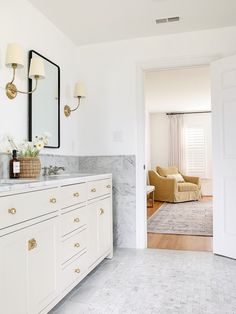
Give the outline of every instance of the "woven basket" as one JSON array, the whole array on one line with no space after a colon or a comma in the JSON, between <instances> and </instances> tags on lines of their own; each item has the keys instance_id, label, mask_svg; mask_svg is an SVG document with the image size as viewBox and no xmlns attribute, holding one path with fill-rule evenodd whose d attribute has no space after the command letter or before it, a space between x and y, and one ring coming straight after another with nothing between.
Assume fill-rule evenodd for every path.
<instances>
[{"instance_id":1,"label":"woven basket","mask_svg":"<svg viewBox=\"0 0 236 314\"><path fill-rule=\"evenodd\" d=\"M26 157L22 158L18 158L20 162L20 178L36 178L40 176L41 168L41 163L39 158L37 157Z\"/></svg>"}]
</instances>

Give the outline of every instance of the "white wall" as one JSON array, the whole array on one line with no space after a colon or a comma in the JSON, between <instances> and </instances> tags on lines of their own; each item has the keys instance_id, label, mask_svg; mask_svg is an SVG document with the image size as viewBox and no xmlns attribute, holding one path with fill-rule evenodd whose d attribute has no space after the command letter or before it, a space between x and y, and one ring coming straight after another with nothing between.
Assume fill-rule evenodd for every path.
<instances>
[{"instance_id":1,"label":"white wall","mask_svg":"<svg viewBox=\"0 0 236 314\"><path fill-rule=\"evenodd\" d=\"M151 165L151 169L156 169L156 166L164 166L162 167L168 166L169 154L169 121L168 116L164 113L158 113L154 114L150 114L150 147Z\"/></svg>"},{"instance_id":2,"label":"white wall","mask_svg":"<svg viewBox=\"0 0 236 314\"><path fill-rule=\"evenodd\" d=\"M211 83L210 76L210 66L200 66L197 67L173 69L157 71L150 71L145 74L145 101L149 112L198 111L211 110L211 102L210 87Z\"/></svg>"},{"instance_id":3,"label":"white wall","mask_svg":"<svg viewBox=\"0 0 236 314\"><path fill-rule=\"evenodd\" d=\"M137 136L138 121L137 120L137 91L136 87L137 79L137 67L160 62L166 59L176 59L181 63L181 59L187 57L201 57L210 55L215 56L222 57L236 52L236 42L231 38L235 38L236 32L236 27L218 29L147 38L85 46L76 49L82 60L79 66L80 72L87 86L88 94L86 105L80 110L90 118L86 119L81 115L78 116L79 138L80 145L79 150L79 154L108 154L108 155L136 153L138 141ZM113 133L119 131L122 139L118 142L113 140ZM86 129L86 136L83 135Z\"/></svg>"},{"instance_id":4,"label":"white wall","mask_svg":"<svg viewBox=\"0 0 236 314\"><path fill-rule=\"evenodd\" d=\"M19 140L27 137L27 129L28 111L27 96L19 94L15 100L9 100L5 95L4 87L7 81L11 79L12 71L5 67L5 55L7 43L14 42L18 42L23 46L25 53L25 69L17 71L16 82L17 87L26 90L27 88L27 62L28 50L33 49L58 64L61 68L61 148L57 150L48 150L49 153L71 154L74 155L78 153L79 144L77 140L77 114L73 115L67 120L63 114L63 107L66 103L70 103L74 102L71 91L79 73L74 61L79 57L74 53L76 52L74 44L68 39L50 22L34 7L27 0L16 0L14 1L2 0L0 8L0 19L1 23L0 42L0 133L0 137L6 133L11 134Z\"/></svg>"}]
</instances>

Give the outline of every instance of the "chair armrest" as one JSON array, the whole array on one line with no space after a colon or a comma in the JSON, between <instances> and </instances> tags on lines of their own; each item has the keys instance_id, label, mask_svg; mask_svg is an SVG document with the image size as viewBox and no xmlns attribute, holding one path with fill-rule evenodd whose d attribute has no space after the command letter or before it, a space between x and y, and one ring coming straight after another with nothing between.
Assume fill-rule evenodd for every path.
<instances>
[{"instance_id":1,"label":"chair armrest","mask_svg":"<svg viewBox=\"0 0 236 314\"><path fill-rule=\"evenodd\" d=\"M188 176L182 175L185 181L188 182L198 185L200 187L201 184L200 177L192 176Z\"/></svg>"},{"instance_id":2,"label":"chair armrest","mask_svg":"<svg viewBox=\"0 0 236 314\"><path fill-rule=\"evenodd\" d=\"M173 194L178 190L177 185L177 181L173 178L168 178L159 176L155 171L151 170L150 172L149 170L149 178L150 184L156 186L156 189L157 187L159 193L163 193L162 192L170 194L170 193Z\"/></svg>"}]
</instances>

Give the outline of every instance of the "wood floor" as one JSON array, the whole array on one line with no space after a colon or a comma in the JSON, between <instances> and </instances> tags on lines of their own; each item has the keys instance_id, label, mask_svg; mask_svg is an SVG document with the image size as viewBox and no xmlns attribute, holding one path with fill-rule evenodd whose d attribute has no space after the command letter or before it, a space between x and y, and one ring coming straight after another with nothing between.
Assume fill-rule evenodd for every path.
<instances>
[{"instance_id":1,"label":"wood floor","mask_svg":"<svg viewBox=\"0 0 236 314\"><path fill-rule=\"evenodd\" d=\"M169 249L178 250L201 251L212 251L212 237L204 236L179 235L168 234L164 234L148 233L147 241L148 243L148 248ZM161 206L164 202L154 202L154 206L147 209L147 218L151 217ZM202 202L212 199L212 197L203 197Z\"/></svg>"}]
</instances>

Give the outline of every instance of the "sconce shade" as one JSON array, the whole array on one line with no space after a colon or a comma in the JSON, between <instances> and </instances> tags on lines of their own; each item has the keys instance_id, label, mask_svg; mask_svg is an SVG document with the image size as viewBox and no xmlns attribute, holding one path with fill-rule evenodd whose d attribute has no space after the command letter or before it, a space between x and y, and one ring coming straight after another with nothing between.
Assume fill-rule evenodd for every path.
<instances>
[{"instance_id":1,"label":"sconce shade","mask_svg":"<svg viewBox=\"0 0 236 314\"><path fill-rule=\"evenodd\" d=\"M78 82L75 84L74 91L74 97L84 97L86 96L85 89L84 85L80 82Z\"/></svg>"},{"instance_id":2,"label":"sconce shade","mask_svg":"<svg viewBox=\"0 0 236 314\"><path fill-rule=\"evenodd\" d=\"M12 67L12 64L14 64L18 67L16 68L22 68L24 67L23 56L23 52L22 48L19 44L15 43L11 43L7 45L6 61L5 63L7 67Z\"/></svg>"},{"instance_id":3,"label":"sconce shade","mask_svg":"<svg viewBox=\"0 0 236 314\"><path fill-rule=\"evenodd\" d=\"M44 79L45 77L45 73L44 64L42 58L38 57L32 57L30 62L29 77L30 79L34 79L36 75L38 78L39 79Z\"/></svg>"}]
</instances>

